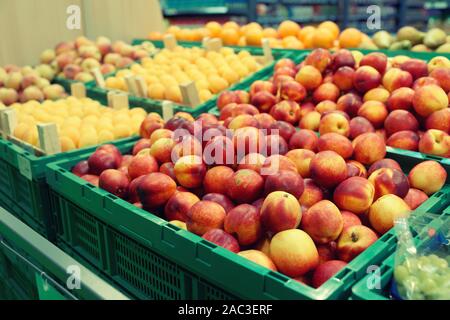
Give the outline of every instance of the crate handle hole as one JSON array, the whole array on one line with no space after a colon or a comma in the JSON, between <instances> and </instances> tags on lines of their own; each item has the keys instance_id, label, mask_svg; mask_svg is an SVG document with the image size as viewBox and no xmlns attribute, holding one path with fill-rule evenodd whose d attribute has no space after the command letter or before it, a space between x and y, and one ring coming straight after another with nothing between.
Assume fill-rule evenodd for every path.
<instances>
[{"instance_id":1,"label":"crate handle hole","mask_svg":"<svg viewBox=\"0 0 450 320\"><path fill-rule=\"evenodd\" d=\"M105 196L113 200L114 201L118 199L119 199L119 198L112 194L108 194Z\"/></svg>"},{"instance_id":2,"label":"crate handle hole","mask_svg":"<svg viewBox=\"0 0 450 320\"><path fill-rule=\"evenodd\" d=\"M272 271L269 271L269 273L267 275L280 281L285 282L290 281L288 280L292 279L280 273Z\"/></svg>"},{"instance_id":3,"label":"crate handle hole","mask_svg":"<svg viewBox=\"0 0 450 320\"><path fill-rule=\"evenodd\" d=\"M216 249L218 246L215 244L206 240L201 240L199 243L203 245L212 249Z\"/></svg>"},{"instance_id":4,"label":"crate handle hole","mask_svg":"<svg viewBox=\"0 0 450 320\"><path fill-rule=\"evenodd\" d=\"M171 229L175 231L179 231L182 229L177 226L173 224L169 223L168 222L166 226Z\"/></svg>"},{"instance_id":5,"label":"crate handle hole","mask_svg":"<svg viewBox=\"0 0 450 320\"><path fill-rule=\"evenodd\" d=\"M62 173L65 173L67 171L65 169L61 168L59 168L58 171Z\"/></svg>"}]
</instances>

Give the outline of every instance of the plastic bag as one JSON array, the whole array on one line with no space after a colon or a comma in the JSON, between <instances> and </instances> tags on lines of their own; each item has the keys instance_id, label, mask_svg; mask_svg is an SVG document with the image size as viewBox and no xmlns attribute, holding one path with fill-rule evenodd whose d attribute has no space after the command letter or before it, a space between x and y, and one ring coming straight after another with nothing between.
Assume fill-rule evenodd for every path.
<instances>
[{"instance_id":1,"label":"plastic bag","mask_svg":"<svg viewBox=\"0 0 450 320\"><path fill-rule=\"evenodd\" d=\"M427 233L427 239L423 239L418 247L415 246L414 239L411 233L409 224L407 218L400 218L395 223L395 229L397 234L398 242L395 258L394 276L392 283L391 292L394 297L398 299L409 300L446 300L450 299L450 254L449 250L450 236L450 221L441 226L440 230L431 230L432 232Z\"/></svg>"}]
</instances>

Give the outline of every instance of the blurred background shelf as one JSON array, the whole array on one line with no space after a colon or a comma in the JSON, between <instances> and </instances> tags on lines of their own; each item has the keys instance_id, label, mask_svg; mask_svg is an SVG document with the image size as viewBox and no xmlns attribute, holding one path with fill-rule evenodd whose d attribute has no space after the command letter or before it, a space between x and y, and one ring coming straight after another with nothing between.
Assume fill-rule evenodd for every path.
<instances>
[{"instance_id":1,"label":"blurred background shelf","mask_svg":"<svg viewBox=\"0 0 450 320\"><path fill-rule=\"evenodd\" d=\"M233 20L239 23L246 23L255 21L266 27L275 27L283 21L289 19L302 24L317 24L326 20L331 20L337 22L341 28L352 27L357 27L370 34L374 33L379 30L369 29L363 22L367 20L371 13L367 11L369 6L378 5L381 10L381 23L382 29L393 32L406 25L412 25L422 29L438 24L442 27L443 22L448 24L450 5L450 0L423 1L419 0L247 0L213 0L209 1L193 0L161 0L165 17L169 19L171 23L184 24L202 24L211 20L222 22L229 20ZM439 17L437 19L430 16Z\"/></svg>"}]
</instances>

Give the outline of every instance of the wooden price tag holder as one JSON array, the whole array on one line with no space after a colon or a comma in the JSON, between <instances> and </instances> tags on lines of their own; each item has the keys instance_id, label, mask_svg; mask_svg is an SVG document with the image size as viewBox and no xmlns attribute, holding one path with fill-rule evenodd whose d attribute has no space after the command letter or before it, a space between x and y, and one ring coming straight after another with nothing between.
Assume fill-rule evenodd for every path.
<instances>
[{"instance_id":1,"label":"wooden price tag holder","mask_svg":"<svg viewBox=\"0 0 450 320\"><path fill-rule=\"evenodd\" d=\"M205 49L208 51L221 51L219 50L223 47L222 40L219 38L213 38L206 41L205 46L206 44Z\"/></svg>"},{"instance_id":2,"label":"wooden price tag holder","mask_svg":"<svg viewBox=\"0 0 450 320\"><path fill-rule=\"evenodd\" d=\"M200 100L198 92L194 82L190 82L188 83L182 84L180 85L180 89L182 96L183 104L184 104L192 108L194 108L200 105Z\"/></svg>"},{"instance_id":3,"label":"wooden price tag holder","mask_svg":"<svg viewBox=\"0 0 450 320\"><path fill-rule=\"evenodd\" d=\"M269 39L264 38L263 40L262 38L263 57L266 65L274 61L274 59L270 45Z\"/></svg>"},{"instance_id":4,"label":"wooden price tag holder","mask_svg":"<svg viewBox=\"0 0 450 320\"><path fill-rule=\"evenodd\" d=\"M124 93L116 93L112 98L112 108L116 110L129 109L129 102L128 95Z\"/></svg>"},{"instance_id":5,"label":"wooden price tag holder","mask_svg":"<svg viewBox=\"0 0 450 320\"><path fill-rule=\"evenodd\" d=\"M84 84L82 83L73 83L71 86L71 95L79 99L86 98L86 88Z\"/></svg>"},{"instance_id":6,"label":"wooden price tag holder","mask_svg":"<svg viewBox=\"0 0 450 320\"><path fill-rule=\"evenodd\" d=\"M56 124L42 124L37 126L40 144L41 148L36 147L13 136L14 131L17 124L17 112L13 109L8 109L0 111L1 134L3 138L10 141L23 148L30 153L39 156L49 155L61 152L59 138L57 132Z\"/></svg>"},{"instance_id":7,"label":"wooden price tag holder","mask_svg":"<svg viewBox=\"0 0 450 320\"><path fill-rule=\"evenodd\" d=\"M172 34L165 34L163 38L164 48L169 49L167 50L172 50L177 47L178 44L176 39L174 35Z\"/></svg>"},{"instance_id":8,"label":"wooden price tag holder","mask_svg":"<svg viewBox=\"0 0 450 320\"><path fill-rule=\"evenodd\" d=\"M170 101L163 101L162 104L162 110L163 120L167 122L169 120L174 117L174 103Z\"/></svg>"},{"instance_id":9,"label":"wooden price tag holder","mask_svg":"<svg viewBox=\"0 0 450 320\"><path fill-rule=\"evenodd\" d=\"M136 84L136 80L135 82L134 76L128 76L124 78L128 89L128 91L131 95L138 96L138 90Z\"/></svg>"},{"instance_id":10,"label":"wooden price tag holder","mask_svg":"<svg viewBox=\"0 0 450 320\"><path fill-rule=\"evenodd\" d=\"M148 88L144 78L141 76L135 76L134 78L136 89L137 87L137 92L139 97L146 98L148 97Z\"/></svg>"},{"instance_id":11,"label":"wooden price tag holder","mask_svg":"<svg viewBox=\"0 0 450 320\"><path fill-rule=\"evenodd\" d=\"M92 70L92 73L94 77L98 87L103 88L107 87L106 86L105 80L104 77L99 68L97 68Z\"/></svg>"}]
</instances>

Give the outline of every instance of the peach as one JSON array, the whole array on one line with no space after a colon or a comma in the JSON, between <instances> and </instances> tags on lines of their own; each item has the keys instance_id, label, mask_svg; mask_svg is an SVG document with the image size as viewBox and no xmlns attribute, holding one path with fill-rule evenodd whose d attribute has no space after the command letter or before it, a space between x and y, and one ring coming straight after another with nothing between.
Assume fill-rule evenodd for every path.
<instances>
[{"instance_id":1,"label":"peach","mask_svg":"<svg viewBox=\"0 0 450 320\"><path fill-rule=\"evenodd\" d=\"M132 154L133 156L137 155L140 151L144 149L148 149L151 147L151 143L149 139L147 139L143 138L143 139L138 140L133 147Z\"/></svg>"},{"instance_id":2,"label":"peach","mask_svg":"<svg viewBox=\"0 0 450 320\"><path fill-rule=\"evenodd\" d=\"M335 133L326 133L319 138L318 145L318 151L325 151L330 150L335 152L345 159L347 159L351 157L353 153L353 147L351 141L347 138L339 134Z\"/></svg>"},{"instance_id":3,"label":"peach","mask_svg":"<svg viewBox=\"0 0 450 320\"><path fill-rule=\"evenodd\" d=\"M228 129L235 130L245 127L258 127L258 123L256 119L251 115L245 114L241 115L239 115L232 119L230 123L227 125Z\"/></svg>"},{"instance_id":4,"label":"peach","mask_svg":"<svg viewBox=\"0 0 450 320\"><path fill-rule=\"evenodd\" d=\"M234 148L233 142L227 137L219 135L220 136L213 136L213 138L207 142L203 151L203 159L206 165L225 165L234 164L235 157ZM209 133L216 129L208 129L207 133L204 136L204 140L206 140ZM220 132L217 133L221 134Z\"/></svg>"},{"instance_id":5,"label":"peach","mask_svg":"<svg viewBox=\"0 0 450 320\"><path fill-rule=\"evenodd\" d=\"M373 126L370 121L363 117L358 116L350 120L350 133L349 135L351 139L353 139L362 134L370 132L375 132L375 128Z\"/></svg>"},{"instance_id":6,"label":"peach","mask_svg":"<svg viewBox=\"0 0 450 320\"><path fill-rule=\"evenodd\" d=\"M378 237L374 231L367 227L362 225L355 225L344 229L337 242L337 248L339 259L343 261L348 262L352 260L371 245L378 240Z\"/></svg>"},{"instance_id":7,"label":"peach","mask_svg":"<svg viewBox=\"0 0 450 320\"><path fill-rule=\"evenodd\" d=\"M286 141L290 141L289 140L296 131L296 128L291 124L285 121L277 121L272 124L267 132L268 135L279 135L285 139Z\"/></svg>"},{"instance_id":8,"label":"peach","mask_svg":"<svg viewBox=\"0 0 450 320\"><path fill-rule=\"evenodd\" d=\"M150 149L143 149L133 158L128 167L128 174L131 180L133 180L140 176L146 175L151 173L158 172L158 163L156 159L149 153Z\"/></svg>"},{"instance_id":9,"label":"peach","mask_svg":"<svg viewBox=\"0 0 450 320\"><path fill-rule=\"evenodd\" d=\"M421 87L428 85L435 85L439 86L439 82L435 79L429 76L425 76L427 77L422 77L414 81L412 88L414 90L416 90L420 88Z\"/></svg>"},{"instance_id":10,"label":"peach","mask_svg":"<svg viewBox=\"0 0 450 320\"><path fill-rule=\"evenodd\" d=\"M402 169L398 162L392 159L386 158L384 159L382 159L375 162L370 166L368 172L369 176L374 172L378 170L378 169L385 168L395 169L401 171L402 171Z\"/></svg>"},{"instance_id":11,"label":"peach","mask_svg":"<svg viewBox=\"0 0 450 320\"><path fill-rule=\"evenodd\" d=\"M317 249L319 256L319 265L327 261L334 260L336 257L336 243L333 241L326 244L317 244Z\"/></svg>"},{"instance_id":12,"label":"peach","mask_svg":"<svg viewBox=\"0 0 450 320\"><path fill-rule=\"evenodd\" d=\"M298 102L303 101L307 94L305 87L299 83L295 81L287 81L282 83L281 84L279 90L279 97L283 100L288 100Z\"/></svg>"},{"instance_id":13,"label":"peach","mask_svg":"<svg viewBox=\"0 0 450 320\"><path fill-rule=\"evenodd\" d=\"M262 167L260 171L262 176L266 176L276 174L280 171L283 170L292 171L296 173L298 173L297 168L295 164L292 160L285 156L281 155L273 155L271 156L266 158Z\"/></svg>"},{"instance_id":14,"label":"peach","mask_svg":"<svg viewBox=\"0 0 450 320\"><path fill-rule=\"evenodd\" d=\"M408 59L400 65L400 69L401 69L410 73L414 81L415 80L428 75L428 71L427 64L425 61L417 59Z\"/></svg>"},{"instance_id":15,"label":"peach","mask_svg":"<svg viewBox=\"0 0 450 320\"><path fill-rule=\"evenodd\" d=\"M142 204L143 208L150 209L165 205L168 200L175 194L176 190L176 185L175 181L168 176L161 173L157 172L155 173L151 173L143 177L137 187L137 191L139 199Z\"/></svg>"},{"instance_id":16,"label":"peach","mask_svg":"<svg viewBox=\"0 0 450 320\"><path fill-rule=\"evenodd\" d=\"M343 261L337 260L330 260L330 261L323 262L325 263L319 265L314 271L313 277L312 280L312 284L314 288L318 288L320 287L342 269L346 267L347 263Z\"/></svg>"},{"instance_id":17,"label":"peach","mask_svg":"<svg viewBox=\"0 0 450 320\"><path fill-rule=\"evenodd\" d=\"M439 163L435 161L429 160L430 161L425 161L418 164L410 171L408 177L411 188L419 189L424 192L428 195L430 195L440 190L444 185L447 178L447 173L443 167Z\"/></svg>"},{"instance_id":18,"label":"peach","mask_svg":"<svg viewBox=\"0 0 450 320\"><path fill-rule=\"evenodd\" d=\"M272 107L270 111L270 114L274 119L289 122L287 123L295 124L298 122L299 118L299 112L300 108L298 104L294 101L281 101Z\"/></svg>"},{"instance_id":19,"label":"peach","mask_svg":"<svg viewBox=\"0 0 450 320\"><path fill-rule=\"evenodd\" d=\"M247 250L239 252L238 255L239 255L255 263L273 271L277 271L277 267L274 263L267 255L260 251L251 249L252 250Z\"/></svg>"},{"instance_id":20,"label":"peach","mask_svg":"<svg viewBox=\"0 0 450 320\"><path fill-rule=\"evenodd\" d=\"M375 68L380 74L384 73L387 67L388 60L386 55L383 53L376 52L372 52L364 56L361 60L359 64L360 67L365 66L369 66Z\"/></svg>"},{"instance_id":21,"label":"peach","mask_svg":"<svg viewBox=\"0 0 450 320\"><path fill-rule=\"evenodd\" d=\"M164 120L158 114L154 113L150 113L144 120L141 125L140 130L140 136L143 138L149 139L151 135L155 130L164 128Z\"/></svg>"},{"instance_id":22,"label":"peach","mask_svg":"<svg viewBox=\"0 0 450 320\"><path fill-rule=\"evenodd\" d=\"M445 92L449 92L450 90L450 69L448 68L437 68L430 73L430 77L436 79L441 87Z\"/></svg>"},{"instance_id":23,"label":"peach","mask_svg":"<svg viewBox=\"0 0 450 320\"><path fill-rule=\"evenodd\" d=\"M250 101L250 95L247 91L241 90L238 90L234 91L237 96L238 103L244 104L248 104Z\"/></svg>"},{"instance_id":24,"label":"peach","mask_svg":"<svg viewBox=\"0 0 450 320\"><path fill-rule=\"evenodd\" d=\"M443 131L434 129L430 129L425 132L420 139L418 147L419 151L423 153L430 154L443 157L450 157L450 135Z\"/></svg>"},{"instance_id":25,"label":"peach","mask_svg":"<svg viewBox=\"0 0 450 320\"><path fill-rule=\"evenodd\" d=\"M358 111L357 115L365 118L370 121L375 128L379 128L383 126L385 120L388 115L388 111L384 103L377 101L368 101L364 102Z\"/></svg>"},{"instance_id":26,"label":"peach","mask_svg":"<svg viewBox=\"0 0 450 320\"><path fill-rule=\"evenodd\" d=\"M375 88L368 91L364 94L363 99L364 102L369 101L378 101L383 103L387 102L390 95L390 92L385 89L381 87L377 87L379 88Z\"/></svg>"},{"instance_id":27,"label":"peach","mask_svg":"<svg viewBox=\"0 0 450 320\"><path fill-rule=\"evenodd\" d=\"M315 111L311 111L305 115L300 119L299 126L302 129L306 129L314 131L318 130L321 118L321 114L319 112Z\"/></svg>"},{"instance_id":28,"label":"peach","mask_svg":"<svg viewBox=\"0 0 450 320\"><path fill-rule=\"evenodd\" d=\"M223 207L216 203L211 201L199 201L192 206L188 211L186 225L188 230L198 235L202 236L209 231L213 229L223 229L224 222L226 215L226 213Z\"/></svg>"},{"instance_id":29,"label":"peach","mask_svg":"<svg viewBox=\"0 0 450 320\"><path fill-rule=\"evenodd\" d=\"M197 188L201 186L203 182L204 177L206 173L206 166L203 162L201 157L197 156L189 155L191 156L184 156L178 159L175 164L174 168L174 172L178 182L182 186L188 188Z\"/></svg>"},{"instance_id":30,"label":"peach","mask_svg":"<svg viewBox=\"0 0 450 320\"><path fill-rule=\"evenodd\" d=\"M324 199L325 197L324 191L311 179L305 179L304 182L304 191L302 195L299 199L299 203L303 206L307 208Z\"/></svg>"},{"instance_id":31,"label":"peach","mask_svg":"<svg viewBox=\"0 0 450 320\"><path fill-rule=\"evenodd\" d=\"M296 73L295 69L290 67L282 67L275 69L275 71L274 76L276 77L281 75L285 75L290 77L293 78L295 77Z\"/></svg>"},{"instance_id":32,"label":"peach","mask_svg":"<svg viewBox=\"0 0 450 320\"><path fill-rule=\"evenodd\" d=\"M302 194L304 190L304 182L302 178L299 174L292 171L281 170L275 175L270 175L266 177L264 190L265 196L275 191L283 191L291 194L298 199Z\"/></svg>"},{"instance_id":33,"label":"peach","mask_svg":"<svg viewBox=\"0 0 450 320\"><path fill-rule=\"evenodd\" d=\"M334 201L339 208L343 210L347 210L357 214L361 214L368 210L373 201L374 197L375 190L372 184L371 185L367 179L360 177L351 177L339 184L334 193Z\"/></svg>"},{"instance_id":34,"label":"peach","mask_svg":"<svg viewBox=\"0 0 450 320\"><path fill-rule=\"evenodd\" d=\"M269 130L271 126L275 124L277 122L276 121L270 114L266 113L262 113L254 116L253 115L254 118L257 122L257 127L263 130Z\"/></svg>"},{"instance_id":35,"label":"peach","mask_svg":"<svg viewBox=\"0 0 450 320\"><path fill-rule=\"evenodd\" d=\"M333 112L326 114L321 118L319 126L319 134L323 135L327 133L336 133L348 137L350 133L350 125L348 120L343 114L336 112Z\"/></svg>"},{"instance_id":36,"label":"peach","mask_svg":"<svg viewBox=\"0 0 450 320\"><path fill-rule=\"evenodd\" d=\"M434 112L427 117L425 124L426 129L437 129L446 132L448 135L450 132L450 108L446 108Z\"/></svg>"},{"instance_id":37,"label":"peach","mask_svg":"<svg viewBox=\"0 0 450 320\"><path fill-rule=\"evenodd\" d=\"M224 166L217 166L208 170L205 175L203 182L203 186L206 193L214 193L227 194L227 189L226 185L228 181L232 176L234 172L231 168Z\"/></svg>"},{"instance_id":38,"label":"peach","mask_svg":"<svg viewBox=\"0 0 450 320\"><path fill-rule=\"evenodd\" d=\"M337 110L343 111L347 113L350 117L353 117L357 115L359 109L362 105L362 103L361 98L357 95L353 93L347 93L339 98L336 106Z\"/></svg>"},{"instance_id":39,"label":"peach","mask_svg":"<svg viewBox=\"0 0 450 320\"><path fill-rule=\"evenodd\" d=\"M404 200L396 195L392 194L386 194L375 201L370 208L368 217L371 225L378 233L383 234L390 230L394 226L394 222L396 218L403 217L407 217L411 209Z\"/></svg>"},{"instance_id":40,"label":"peach","mask_svg":"<svg viewBox=\"0 0 450 320\"><path fill-rule=\"evenodd\" d=\"M312 151L316 151L317 150L318 140L319 139L314 131L307 129L300 129L300 130L294 133L291 137L289 141L289 148L292 149L307 149Z\"/></svg>"},{"instance_id":41,"label":"peach","mask_svg":"<svg viewBox=\"0 0 450 320\"><path fill-rule=\"evenodd\" d=\"M348 174L348 178L353 177L361 177L366 178L367 176L367 171L364 165L357 161L353 160L349 160L346 162Z\"/></svg>"},{"instance_id":42,"label":"peach","mask_svg":"<svg viewBox=\"0 0 450 320\"><path fill-rule=\"evenodd\" d=\"M95 175L87 174L80 177L80 178L97 187L99 187L99 177Z\"/></svg>"},{"instance_id":43,"label":"peach","mask_svg":"<svg viewBox=\"0 0 450 320\"><path fill-rule=\"evenodd\" d=\"M412 110L412 105L414 94L415 93L413 89L405 87L401 87L393 91L390 96L386 103L387 106L390 111L396 110L400 109L409 111Z\"/></svg>"},{"instance_id":44,"label":"peach","mask_svg":"<svg viewBox=\"0 0 450 320\"><path fill-rule=\"evenodd\" d=\"M349 227L357 225L362 225L361 219L355 214L349 211L341 210L341 214L343 219L343 230Z\"/></svg>"},{"instance_id":45,"label":"peach","mask_svg":"<svg viewBox=\"0 0 450 320\"><path fill-rule=\"evenodd\" d=\"M310 163L315 154L313 151L306 149L294 149L290 151L285 155L296 165L298 172L302 178L309 178L310 176Z\"/></svg>"},{"instance_id":46,"label":"peach","mask_svg":"<svg viewBox=\"0 0 450 320\"><path fill-rule=\"evenodd\" d=\"M413 106L416 112L421 116L426 117L436 111L447 108L449 104L448 96L443 89L436 85L428 85L421 87L416 90L413 99Z\"/></svg>"},{"instance_id":47,"label":"peach","mask_svg":"<svg viewBox=\"0 0 450 320\"><path fill-rule=\"evenodd\" d=\"M414 115L409 112L405 110L394 110L387 116L384 123L384 127L388 136L389 136L397 132L406 130L413 131L417 131L419 128L419 124L417 120Z\"/></svg>"},{"instance_id":48,"label":"peach","mask_svg":"<svg viewBox=\"0 0 450 320\"><path fill-rule=\"evenodd\" d=\"M238 161L244 156L250 153L254 153L258 152L263 148L264 144L264 137L259 129L252 127L243 127L245 128L240 128L234 131L233 136L233 142Z\"/></svg>"},{"instance_id":49,"label":"peach","mask_svg":"<svg viewBox=\"0 0 450 320\"><path fill-rule=\"evenodd\" d=\"M194 194L189 192L176 192L168 201L165 206L164 212L166 219L170 221L173 220L178 220L186 223L187 217L187 213L192 206L201 200Z\"/></svg>"},{"instance_id":50,"label":"peach","mask_svg":"<svg viewBox=\"0 0 450 320\"><path fill-rule=\"evenodd\" d=\"M339 89L343 91L347 91L353 88L353 79L355 72L353 68L346 66L342 67L340 67L333 75L333 82Z\"/></svg>"},{"instance_id":51,"label":"peach","mask_svg":"<svg viewBox=\"0 0 450 320\"><path fill-rule=\"evenodd\" d=\"M304 275L318 266L319 258L316 246L310 236L305 231L294 229L292 230L286 230L276 234L272 239L270 245L270 256L280 272L291 277L298 277Z\"/></svg>"},{"instance_id":52,"label":"peach","mask_svg":"<svg viewBox=\"0 0 450 320\"><path fill-rule=\"evenodd\" d=\"M228 233L233 235L237 238L240 245L244 246L251 245L255 243L261 238L262 234L262 229L259 210L255 207L251 205L247 204L243 204L234 208L228 212L225 218L224 223L224 230Z\"/></svg>"},{"instance_id":53,"label":"peach","mask_svg":"<svg viewBox=\"0 0 450 320\"><path fill-rule=\"evenodd\" d=\"M328 100L324 100L317 104L315 110L321 114L322 115L328 112L337 110L337 106L335 102Z\"/></svg>"},{"instance_id":54,"label":"peach","mask_svg":"<svg viewBox=\"0 0 450 320\"><path fill-rule=\"evenodd\" d=\"M313 91L313 98L316 103L318 103L325 100L329 100L335 102L337 101L340 95L340 90L335 84L331 83L323 83Z\"/></svg>"},{"instance_id":55,"label":"peach","mask_svg":"<svg viewBox=\"0 0 450 320\"><path fill-rule=\"evenodd\" d=\"M266 158L265 156L259 153L250 153L246 155L246 156L242 158L238 165L238 170L247 169L253 170L258 173L260 173L260 170L263 165Z\"/></svg>"},{"instance_id":56,"label":"peach","mask_svg":"<svg viewBox=\"0 0 450 320\"><path fill-rule=\"evenodd\" d=\"M311 176L317 184L323 187L327 188L331 188L336 186L347 178L347 167L344 159L340 155L333 151L323 151L316 154L311 161L310 166L310 170Z\"/></svg>"},{"instance_id":57,"label":"peach","mask_svg":"<svg viewBox=\"0 0 450 320\"><path fill-rule=\"evenodd\" d=\"M120 198L125 199L128 195L128 190L130 182L128 176L124 173L118 170L112 169L108 169L103 171L99 177L99 187L111 193Z\"/></svg>"},{"instance_id":58,"label":"peach","mask_svg":"<svg viewBox=\"0 0 450 320\"><path fill-rule=\"evenodd\" d=\"M310 91L315 89L321 85L323 78L322 80L322 75L320 71L316 68L314 66L306 65L301 68L300 69L295 77L295 80L302 85L305 89Z\"/></svg>"},{"instance_id":59,"label":"peach","mask_svg":"<svg viewBox=\"0 0 450 320\"><path fill-rule=\"evenodd\" d=\"M306 58L304 62L305 65L310 65L314 67L322 73L325 71L325 70L330 64L332 60L332 56L330 52L329 51L325 49L320 48L312 51Z\"/></svg>"},{"instance_id":60,"label":"peach","mask_svg":"<svg viewBox=\"0 0 450 320\"><path fill-rule=\"evenodd\" d=\"M250 97L252 97L258 92L263 91L267 91L273 94L276 94L276 88L272 82L268 81L256 80L258 81L253 82L251 86L250 87L249 94L250 92Z\"/></svg>"},{"instance_id":61,"label":"peach","mask_svg":"<svg viewBox=\"0 0 450 320\"><path fill-rule=\"evenodd\" d=\"M292 195L283 191L276 191L269 194L264 201L260 211L262 224L266 230L275 233L290 229L294 229L298 227L302 218L302 211L298 200Z\"/></svg>"},{"instance_id":62,"label":"peach","mask_svg":"<svg viewBox=\"0 0 450 320\"><path fill-rule=\"evenodd\" d=\"M251 104L255 106L257 108L262 112L269 112L272 107L277 103L277 99L273 94L268 91L262 91L255 93L251 98Z\"/></svg>"},{"instance_id":63,"label":"peach","mask_svg":"<svg viewBox=\"0 0 450 320\"><path fill-rule=\"evenodd\" d=\"M105 150L96 150L88 159L89 170L90 174L99 176L102 172L108 169L117 169L120 164L117 159L115 155Z\"/></svg>"},{"instance_id":64,"label":"peach","mask_svg":"<svg viewBox=\"0 0 450 320\"><path fill-rule=\"evenodd\" d=\"M218 96L216 104L219 110L221 110L227 105L231 103L238 103L238 98L235 92L233 91L224 91Z\"/></svg>"},{"instance_id":65,"label":"peach","mask_svg":"<svg viewBox=\"0 0 450 320\"><path fill-rule=\"evenodd\" d=\"M419 143L419 137L415 132L406 130L407 131L399 131L393 134L387 139L386 144L388 146L401 149L414 151L418 151Z\"/></svg>"},{"instance_id":66,"label":"peach","mask_svg":"<svg viewBox=\"0 0 450 320\"><path fill-rule=\"evenodd\" d=\"M315 104L310 101L306 102L303 102L301 106L300 113L299 111L300 119L301 119L308 113L315 110Z\"/></svg>"},{"instance_id":67,"label":"peach","mask_svg":"<svg viewBox=\"0 0 450 320\"><path fill-rule=\"evenodd\" d=\"M407 178L402 171L396 169L386 168L380 168L371 174L368 179L375 189L375 199L377 199L384 195L389 194L393 194L403 198L405 197L409 189L409 183Z\"/></svg>"},{"instance_id":68,"label":"peach","mask_svg":"<svg viewBox=\"0 0 450 320\"><path fill-rule=\"evenodd\" d=\"M370 66L363 66L358 68L354 74L353 81L353 85L355 89L361 93L364 93L379 86L381 82L381 76L379 72L374 68Z\"/></svg>"},{"instance_id":69,"label":"peach","mask_svg":"<svg viewBox=\"0 0 450 320\"><path fill-rule=\"evenodd\" d=\"M205 194L202 198L202 200L215 202L223 207L227 213L235 207L234 203L229 199L226 195L217 193L207 193L209 194Z\"/></svg>"},{"instance_id":70,"label":"peach","mask_svg":"<svg viewBox=\"0 0 450 320\"><path fill-rule=\"evenodd\" d=\"M383 86L390 92L392 92L397 89L403 87L410 87L413 83L413 78L411 74L398 68L390 68L384 75L382 81Z\"/></svg>"},{"instance_id":71,"label":"peach","mask_svg":"<svg viewBox=\"0 0 450 320\"><path fill-rule=\"evenodd\" d=\"M277 154L283 155L286 154L289 149L286 140L279 135L266 135L265 137L265 141L264 143L265 149L260 151L261 152L266 156L269 156Z\"/></svg>"},{"instance_id":72,"label":"peach","mask_svg":"<svg viewBox=\"0 0 450 320\"><path fill-rule=\"evenodd\" d=\"M332 59L331 66L333 70L336 70L342 67L347 67L354 68L356 64L355 59L350 51L346 49L340 49L333 54Z\"/></svg>"},{"instance_id":73,"label":"peach","mask_svg":"<svg viewBox=\"0 0 450 320\"><path fill-rule=\"evenodd\" d=\"M337 239L343 228L343 220L339 209L330 200L322 200L312 206L303 214L301 222L301 229L308 233L310 236L316 243L325 244Z\"/></svg>"},{"instance_id":74,"label":"peach","mask_svg":"<svg viewBox=\"0 0 450 320\"><path fill-rule=\"evenodd\" d=\"M282 83L287 82L295 81L294 77L292 76L287 75L283 74L275 74L273 78L273 85L275 89L275 92L278 92L280 87Z\"/></svg>"},{"instance_id":75,"label":"peach","mask_svg":"<svg viewBox=\"0 0 450 320\"><path fill-rule=\"evenodd\" d=\"M230 251L235 253L239 253L240 249L240 247L238 241L231 235L220 229L212 229L203 234L202 238L209 241Z\"/></svg>"},{"instance_id":76,"label":"peach","mask_svg":"<svg viewBox=\"0 0 450 320\"><path fill-rule=\"evenodd\" d=\"M414 188L410 188L407 194L403 199L408 205L412 211L413 210L414 210L427 200L428 200L429 197L422 191Z\"/></svg>"},{"instance_id":77,"label":"peach","mask_svg":"<svg viewBox=\"0 0 450 320\"><path fill-rule=\"evenodd\" d=\"M365 133L355 138L352 143L354 150L354 159L361 163L366 165L370 165L379 160L383 159L386 154L386 145L384 140L380 136L375 133Z\"/></svg>"},{"instance_id":78,"label":"peach","mask_svg":"<svg viewBox=\"0 0 450 320\"><path fill-rule=\"evenodd\" d=\"M194 136L186 135L181 137L174 137L178 143L176 143L172 149L172 153L171 158L172 158L172 162L176 163L181 157L188 156L196 156L200 157L202 153L202 145Z\"/></svg>"},{"instance_id":79,"label":"peach","mask_svg":"<svg viewBox=\"0 0 450 320\"><path fill-rule=\"evenodd\" d=\"M150 150L150 155L152 155L160 164L164 163L172 161L171 160L172 150L175 144L175 140L174 142L171 138L161 138L151 145Z\"/></svg>"},{"instance_id":80,"label":"peach","mask_svg":"<svg viewBox=\"0 0 450 320\"><path fill-rule=\"evenodd\" d=\"M250 203L254 201L259 198L262 193L264 185L264 179L256 172L252 170L248 169L243 169L235 172L229 179L227 185L226 183L227 194L230 198L232 200L238 203Z\"/></svg>"}]
</instances>

